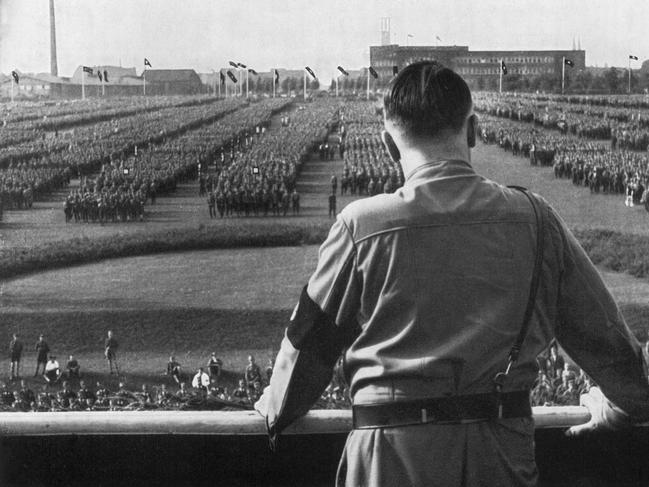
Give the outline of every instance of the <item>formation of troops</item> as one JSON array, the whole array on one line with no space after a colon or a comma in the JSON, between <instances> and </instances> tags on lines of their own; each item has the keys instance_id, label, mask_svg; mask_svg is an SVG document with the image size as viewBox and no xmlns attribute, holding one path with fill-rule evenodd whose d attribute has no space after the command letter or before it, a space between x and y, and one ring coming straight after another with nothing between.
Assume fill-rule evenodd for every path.
<instances>
[{"instance_id":1,"label":"formation of troops","mask_svg":"<svg viewBox=\"0 0 649 487\"><path fill-rule=\"evenodd\" d=\"M588 187L592 193L616 194L622 196L624 204L629 207L643 205L649 212L649 113L644 100L635 98L635 105L620 108L613 103L616 98L605 99L597 98L597 104L590 104L588 97L563 97L478 94L476 108L480 113L480 136L485 143L494 143L514 154L529 158L531 164L552 165L556 178L570 178L574 185Z\"/></svg>"},{"instance_id":2,"label":"formation of troops","mask_svg":"<svg viewBox=\"0 0 649 487\"><path fill-rule=\"evenodd\" d=\"M384 148L380 138L380 133L382 126L382 119L373 106L362 102L348 102L341 111L341 125L340 129L341 145L341 152L343 156L343 169L340 180L340 194L362 195L371 196L382 193L391 193L403 185L404 177L400 165L391 161Z\"/></svg>"},{"instance_id":3,"label":"formation of troops","mask_svg":"<svg viewBox=\"0 0 649 487\"><path fill-rule=\"evenodd\" d=\"M257 129L240 137L225 147L215 161L215 171L212 175L206 172L199 177L199 194L206 195L210 217L253 216L286 216L290 211L293 216L300 213L300 195L296 188L297 179L301 166L314 150L322 152L328 135L336 125L340 106L340 102L327 100L313 104L307 109L298 109L282 119L281 126L272 131Z\"/></svg>"}]
</instances>

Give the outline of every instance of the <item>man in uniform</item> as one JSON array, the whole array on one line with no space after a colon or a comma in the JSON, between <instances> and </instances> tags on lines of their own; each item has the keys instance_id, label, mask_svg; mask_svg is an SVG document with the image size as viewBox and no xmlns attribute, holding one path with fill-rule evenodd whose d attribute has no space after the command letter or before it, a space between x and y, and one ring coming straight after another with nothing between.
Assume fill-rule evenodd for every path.
<instances>
[{"instance_id":1,"label":"man in uniform","mask_svg":"<svg viewBox=\"0 0 649 487\"><path fill-rule=\"evenodd\" d=\"M113 373L113 365L115 370L115 374L119 376L119 373L116 356L116 351L118 347L118 342L113 336L112 330L107 332L107 337L105 341L105 357L109 363L110 375L114 374Z\"/></svg>"},{"instance_id":2,"label":"man in uniform","mask_svg":"<svg viewBox=\"0 0 649 487\"><path fill-rule=\"evenodd\" d=\"M23 347L22 342L18 339L18 335L14 333L11 341L9 347L11 364L10 365L10 381L16 380L20 378L20 364Z\"/></svg>"},{"instance_id":3,"label":"man in uniform","mask_svg":"<svg viewBox=\"0 0 649 487\"><path fill-rule=\"evenodd\" d=\"M37 361L36 370L33 377L36 377L39 373L40 367L42 364L43 374L45 371L45 367L47 362L48 356L50 350L49 345L45 341L43 336L41 333L37 342L36 341L35 349L37 353Z\"/></svg>"},{"instance_id":4,"label":"man in uniform","mask_svg":"<svg viewBox=\"0 0 649 487\"><path fill-rule=\"evenodd\" d=\"M598 273L570 231L544 200L515 189L506 188L476 174L471 164L471 148L475 145L477 122L468 86L456 73L433 62L418 62L403 69L390 83L384 98L385 131L382 138L391 158L401 164L407 180L399 191L353 202L340 213L319 253L319 262L294 311L279 352L270 384L255 407L266 419L272 444L284 429L314 404L331 379L334 364L344 348L344 373L349 380L354 422L339 466L338 485L404 485L536 485L538 475L534 455L534 425L528 396L537 374L536 357L554 337L602 389L594 388L581 399L591 412L591 422L569 430L573 433L649 419L649 388L640 349ZM523 323L530 324L517 354L512 346L519 343ZM533 287L533 274L538 275L538 290Z\"/></svg>"}]
</instances>

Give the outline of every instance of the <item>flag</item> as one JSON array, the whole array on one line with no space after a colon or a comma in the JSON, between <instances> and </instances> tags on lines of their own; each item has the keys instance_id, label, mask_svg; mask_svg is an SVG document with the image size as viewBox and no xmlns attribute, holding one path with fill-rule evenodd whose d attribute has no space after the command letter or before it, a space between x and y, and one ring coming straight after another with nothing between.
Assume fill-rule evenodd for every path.
<instances>
[{"instance_id":1,"label":"flag","mask_svg":"<svg viewBox=\"0 0 649 487\"><path fill-rule=\"evenodd\" d=\"M507 75L508 71L505 63L504 60L501 60L501 70L503 75Z\"/></svg>"},{"instance_id":2,"label":"flag","mask_svg":"<svg viewBox=\"0 0 649 487\"><path fill-rule=\"evenodd\" d=\"M634 55L629 55L629 59L636 60L638 60L638 57Z\"/></svg>"},{"instance_id":3,"label":"flag","mask_svg":"<svg viewBox=\"0 0 649 487\"><path fill-rule=\"evenodd\" d=\"M104 82L109 82L108 78L108 74L107 70L104 70L103 75L104 73Z\"/></svg>"},{"instance_id":4,"label":"flag","mask_svg":"<svg viewBox=\"0 0 649 487\"><path fill-rule=\"evenodd\" d=\"M308 73L315 79L317 79L316 75L310 67L306 66L305 68Z\"/></svg>"},{"instance_id":5,"label":"flag","mask_svg":"<svg viewBox=\"0 0 649 487\"><path fill-rule=\"evenodd\" d=\"M102 74L100 70L98 70L97 73L98 77L101 83L102 81L103 83L103 78Z\"/></svg>"},{"instance_id":6,"label":"flag","mask_svg":"<svg viewBox=\"0 0 649 487\"><path fill-rule=\"evenodd\" d=\"M249 67L248 72L254 75L257 75L258 74L254 69L250 68Z\"/></svg>"},{"instance_id":7,"label":"flag","mask_svg":"<svg viewBox=\"0 0 649 487\"><path fill-rule=\"evenodd\" d=\"M392 68L393 76L396 76L398 74L399 70L397 65L393 65Z\"/></svg>"},{"instance_id":8,"label":"flag","mask_svg":"<svg viewBox=\"0 0 649 487\"><path fill-rule=\"evenodd\" d=\"M348 76L349 74L343 67L339 65L337 68L343 75Z\"/></svg>"},{"instance_id":9,"label":"flag","mask_svg":"<svg viewBox=\"0 0 649 487\"><path fill-rule=\"evenodd\" d=\"M370 74L376 79L378 79L378 74L374 69L374 68L370 66L369 69Z\"/></svg>"},{"instance_id":10,"label":"flag","mask_svg":"<svg viewBox=\"0 0 649 487\"><path fill-rule=\"evenodd\" d=\"M221 85L224 85L226 80L225 77L225 75L221 72L219 73L220 77L220 81Z\"/></svg>"},{"instance_id":11,"label":"flag","mask_svg":"<svg viewBox=\"0 0 649 487\"><path fill-rule=\"evenodd\" d=\"M83 72L87 73L91 75L93 75L93 69L89 67L85 66L83 66Z\"/></svg>"},{"instance_id":12,"label":"flag","mask_svg":"<svg viewBox=\"0 0 649 487\"><path fill-rule=\"evenodd\" d=\"M572 67L574 66L574 62L571 60L567 58L564 58L564 61L565 65Z\"/></svg>"},{"instance_id":13,"label":"flag","mask_svg":"<svg viewBox=\"0 0 649 487\"><path fill-rule=\"evenodd\" d=\"M229 61L230 66L235 67L233 68L238 68L238 64L232 61Z\"/></svg>"},{"instance_id":14,"label":"flag","mask_svg":"<svg viewBox=\"0 0 649 487\"><path fill-rule=\"evenodd\" d=\"M238 65L238 67L240 67L244 69L248 68L247 67L245 64L241 63L237 63Z\"/></svg>"},{"instance_id":15,"label":"flag","mask_svg":"<svg viewBox=\"0 0 649 487\"><path fill-rule=\"evenodd\" d=\"M229 69L227 72L228 77L235 83L239 82L238 81L236 77L234 75Z\"/></svg>"},{"instance_id":16,"label":"flag","mask_svg":"<svg viewBox=\"0 0 649 487\"><path fill-rule=\"evenodd\" d=\"M277 69L275 69L274 72L274 80L275 84L278 84L280 78L279 73Z\"/></svg>"},{"instance_id":17,"label":"flag","mask_svg":"<svg viewBox=\"0 0 649 487\"><path fill-rule=\"evenodd\" d=\"M441 38L438 36L436 36L436 39L441 42L442 42Z\"/></svg>"},{"instance_id":18,"label":"flag","mask_svg":"<svg viewBox=\"0 0 649 487\"><path fill-rule=\"evenodd\" d=\"M11 74L15 83L18 84L19 84L19 76L18 74L15 70L11 72Z\"/></svg>"},{"instance_id":19,"label":"flag","mask_svg":"<svg viewBox=\"0 0 649 487\"><path fill-rule=\"evenodd\" d=\"M147 58L144 58L144 66L147 66L152 67L151 63L150 62Z\"/></svg>"}]
</instances>

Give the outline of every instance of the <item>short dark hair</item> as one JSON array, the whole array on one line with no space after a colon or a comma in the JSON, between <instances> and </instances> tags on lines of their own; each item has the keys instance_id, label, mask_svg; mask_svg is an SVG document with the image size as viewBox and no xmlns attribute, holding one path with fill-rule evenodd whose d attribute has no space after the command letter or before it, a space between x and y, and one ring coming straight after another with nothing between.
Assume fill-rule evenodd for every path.
<instances>
[{"instance_id":1,"label":"short dark hair","mask_svg":"<svg viewBox=\"0 0 649 487\"><path fill-rule=\"evenodd\" d=\"M446 130L457 132L461 129L472 105L471 93L466 83L460 76L450 69L434 61L420 61L407 66L391 81L384 95L384 108L385 118L400 126L409 137L434 137Z\"/></svg>"}]
</instances>

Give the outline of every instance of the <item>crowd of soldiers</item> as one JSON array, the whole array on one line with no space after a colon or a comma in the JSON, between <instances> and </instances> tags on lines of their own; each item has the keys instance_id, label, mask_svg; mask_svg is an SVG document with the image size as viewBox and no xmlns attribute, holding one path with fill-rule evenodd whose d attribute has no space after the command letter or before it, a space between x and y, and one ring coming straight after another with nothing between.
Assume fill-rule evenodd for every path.
<instances>
[{"instance_id":1,"label":"crowd of soldiers","mask_svg":"<svg viewBox=\"0 0 649 487\"><path fill-rule=\"evenodd\" d=\"M349 102L341 111L341 123L340 132L342 141L343 169L340 181L340 194L363 195L371 196L382 193L392 193L404 184L404 177L400 165L392 162L384 148L380 138L380 133L382 126L381 120L372 106L361 102Z\"/></svg>"},{"instance_id":2,"label":"crowd of soldiers","mask_svg":"<svg viewBox=\"0 0 649 487\"><path fill-rule=\"evenodd\" d=\"M132 108L127 112L132 114L77 127L64 133L55 132L46 137L40 137L0 148L0 189L9 192L9 196L3 195L3 199L8 199L5 209L25 207L24 198L19 197L18 191L31 190L31 200L38 199L44 194L61 188L69 183L71 178L87 176L99 170L102 164L128 157L138 146L143 147L164 143L169 139L181 135L202 122L234 111L244 105L242 101L226 101L187 105L187 101L176 100L174 105L164 104L159 107L151 107L141 112Z\"/></svg>"},{"instance_id":3,"label":"crowd of soldiers","mask_svg":"<svg viewBox=\"0 0 649 487\"><path fill-rule=\"evenodd\" d=\"M340 106L338 101L320 100L312 103L308 110L299 108L289 117L284 117L280 126L271 131L257 129L238 138L224 149L217 161L214 175L203 174L199 182L199 193L205 192L211 217L246 216L286 216L290 209L294 216L300 213L300 195L296 188L297 177L302 164L309 156L311 152L323 146L329 133L335 126Z\"/></svg>"},{"instance_id":4,"label":"crowd of soldiers","mask_svg":"<svg viewBox=\"0 0 649 487\"><path fill-rule=\"evenodd\" d=\"M480 135L485 143L497 143L504 149L530 158L532 164L552 165L556 178L570 178L575 186L587 186L592 193L620 194L624 196L624 204L629 207L641 204L649 211L649 158L646 151L633 149L643 149L645 141L616 126L616 117L623 118L622 114L616 112L607 120L614 120L610 145L584 140L589 135L558 134L536 129L524 122L512 121L512 107L502 108L498 103L494 109L493 100L489 113L500 111L500 119L488 114L480 117ZM647 117L640 113L632 113L626 117L629 121L643 127L647 127ZM641 136L646 137L649 142L649 133Z\"/></svg>"},{"instance_id":5,"label":"crowd of soldiers","mask_svg":"<svg viewBox=\"0 0 649 487\"><path fill-rule=\"evenodd\" d=\"M197 177L200 165L205 167L223 145L260 125L267 123L274 111L286 105L286 100L269 100L226 115L214 122L188 131L178 136L140 149L136 147L130 152L103 165L96 179L85 178L79 191L73 191L64 203L65 221L92 222L138 221L144 219L144 205L150 200L153 205L157 196L176 190L177 184Z\"/></svg>"}]
</instances>

